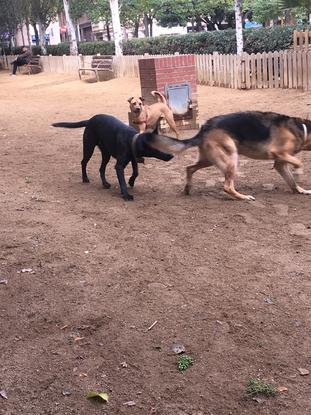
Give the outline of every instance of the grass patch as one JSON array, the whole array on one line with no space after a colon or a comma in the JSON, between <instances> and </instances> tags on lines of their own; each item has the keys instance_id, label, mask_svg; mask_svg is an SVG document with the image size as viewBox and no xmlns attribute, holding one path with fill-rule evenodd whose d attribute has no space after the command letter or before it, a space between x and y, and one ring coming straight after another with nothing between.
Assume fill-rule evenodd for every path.
<instances>
[{"instance_id":1,"label":"grass patch","mask_svg":"<svg viewBox=\"0 0 311 415\"><path fill-rule=\"evenodd\" d=\"M260 395L268 397L277 395L276 394L276 388L272 385L261 380L257 379L250 379L246 387L245 393L246 397L250 397L248 398L254 397Z\"/></svg>"},{"instance_id":2,"label":"grass patch","mask_svg":"<svg viewBox=\"0 0 311 415\"><path fill-rule=\"evenodd\" d=\"M184 371L188 369L194 362L191 356L185 354L178 357L177 362L177 366L179 371Z\"/></svg>"}]
</instances>

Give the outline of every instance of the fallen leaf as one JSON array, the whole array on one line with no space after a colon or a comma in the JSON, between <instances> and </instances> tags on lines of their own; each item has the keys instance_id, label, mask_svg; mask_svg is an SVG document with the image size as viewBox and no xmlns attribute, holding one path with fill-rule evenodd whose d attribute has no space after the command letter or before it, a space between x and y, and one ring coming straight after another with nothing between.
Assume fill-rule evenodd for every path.
<instances>
[{"instance_id":1,"label":"fallen leaf","mask_svg":"<svg viewBox=\"0 0 311 415\"><path fill-rule=\"evenodd\" d=\"M283 386L280 386L276 388L277 391L281 393L282 392L287 392L288 390L288 388Z\"/></svg>"},{"instance_id":2,"label":"fallen leaf","mask_svg":"<svg viewBox=\"0 0 311 415\"><path fill-rule=\"evenodd\" d=\"M121 363L121 365L123 368L127 368L128 366L128 365L125 361Z\"/></svg>"},{"instance_id":3,"label":"fallen leaf","mask_svg":"<svg viewBox=\"0 0 311 415\"><path fill-rule=\"evenodd\" d=\"M109 398L108 394L104 392L89 391L87 395L87 398L94 398L103 400L104 402L108 402Z\"/></svg>"},{"instance_id":4,"label":"fallen leaf","mask_svg":"<svg viewBox=\"0 0 311 415\"><path fill-rule=\"evenodd\" d=\"M82 378L88 377L88 374L86 373L81 373L80 372L79 377Z\"/></svg>"},{"instance_id":5,"label":"fallen leaf","mask_svg":"<svg viewBox=\"0 0 311 415\"><path fill-rule=\"evenodd\" d=\"M262 404L266 402L266 399L262 397L253 397L254 398L252 398L254 402L255 400L258 404Z\"/></svg>"},{"instance_id":6,"label":"fallen leaf","mask_svg":"<svg viewBox=\"0 0 311 415\"><path fill-rule=\"evenodd\" d=\"M63 392L62 390L62 395L65 396L69 396L73 393L69 390L64 390Z\"/></svg>"},{"instance_id":7,"label":"fallen leaf","mask_svg":"<svg viewBox=\"0 0 311 415\"><path fill-rule=\"evenodd\" d=\"M61 330L63 330L69 327L67 326L69 325L65 325L61 327Z\"/></svg>"},{"instance_id":8,"label":"fallen leaf","mask_svg":"<svg viewBox=\"0 0 311 415\"><path fill-rule=\"evenodd\" d=\"M300 374L300 375L304 376L309 375L310 372L308 372L310 371L304 368L298 368L298 370Z\"/></svg>"},{"instance_id":9,"label":"fallen leaf","mask_svg":"<svg viewBox=\"0 0 311 415\"><path fill-rule=\"evenodd\" d=\"M4 399L8 399L7 394L5 390L0 390L0 396Z\"/></svg>"},{"instance_id":10,"label":"fallen leaf","mask_svg":"<svg viewBox=\"0 0 311 415\"><path fill-rule=\"evenodd\" d=\"M2 279L1 281L0 279L0 284L8 285L6 284L8 284L8 280L6 279Z\"/></svg>"}]
</instances>

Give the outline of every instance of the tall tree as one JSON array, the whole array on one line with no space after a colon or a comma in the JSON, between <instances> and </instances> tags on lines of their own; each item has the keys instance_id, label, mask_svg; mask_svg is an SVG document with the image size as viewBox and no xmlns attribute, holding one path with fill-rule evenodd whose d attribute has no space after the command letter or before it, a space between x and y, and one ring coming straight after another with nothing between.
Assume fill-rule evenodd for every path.
<instances>
[{"instance_id":1,"label":"tall tree","mask_svg":"<svg viewBox=\"0 0 311 415\"><path fill-rule=\"evenodd\" d=\"M30 0L30 7L31 21L35 29L37 23L38 27L39 42L43 54L46 54L46 44L45 33L47 28L52 21L56 18L57 14L60 10L61 5L60 0Z\"/></svg>"},{"instance_id":2,"label":"tall tree","mask_svg":"<svg viewBox=\"0 0 311 415\"><path fill-rule=\"evenodd\" d=\"M237 54L241 54L243 51L243 35L242 16L242 6L243 0L235 0L234 7L235 11L236 31L237 50Z\"/></svg>"},{"instance_id":3,"label":"tall tree","mask_svg":"<svg viewBox=\"0 0 311 415\"><path fill-rule=\"evenodd\" d=\"M120 21L119 5L118 0L109 0L111 12L112 20L113 31L114 35L115 51L116 56L120 56L123 54L122 49L122 33Z\"/></svg>"},{"instance_id":4,"label":"tall tree","mask_svg":"<svg viewBox=\"0 0 311 415\"><path fill-rule=\"evenodd\" d=\"M70 13L70 7L69 0L63 0L64 9L66 18L66 24L68 33L70 48L70 54L73 55L78 55L78 47L76 37L75 28L72 22L71 16Z\"/></svg>"}]
</instances>

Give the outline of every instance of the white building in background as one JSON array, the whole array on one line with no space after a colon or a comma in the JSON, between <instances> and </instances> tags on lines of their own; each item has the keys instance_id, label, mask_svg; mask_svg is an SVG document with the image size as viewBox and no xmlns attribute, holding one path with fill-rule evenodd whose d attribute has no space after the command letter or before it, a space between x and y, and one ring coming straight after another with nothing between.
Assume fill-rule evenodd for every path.
<instances>
[{"instance_id":1,"label":"white building in background","mask_svg":"<svg viewBox=\"0 0 311 415\"><path fill-rule=\"evenodd\" d=\"M100 22L96 24L91 23L87 16L84 16L79 19L77 26L77 39L80 41L86 41L107 40L107 30L104 22ZM46 31L46 36L47 44L56 45L67 40L66 26L65 17L61 14L56 20L49 25ZM160 27L154 20L153 29L153 36L184 34L187 34L187 27L178 26L170 28ZM18 30L15 37L16 41L16 46L29 45L26 28L24 25L23 30L19 29ZM129 39L133 38L133 29L129 29L123 28L124 39ZM35 33L31 24L29 27L31 40L31 44L35 46ZM144 38L144 31L142 26L139 30L139 38ZM112 39L113 37L113 31L110 27L110 33Z\"/></svg>"}]
</instances>

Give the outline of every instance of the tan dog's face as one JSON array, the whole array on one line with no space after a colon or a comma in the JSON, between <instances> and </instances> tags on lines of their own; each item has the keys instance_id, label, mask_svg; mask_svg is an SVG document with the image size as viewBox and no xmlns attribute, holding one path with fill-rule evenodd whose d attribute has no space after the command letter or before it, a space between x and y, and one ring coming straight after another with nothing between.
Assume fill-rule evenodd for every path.
<instances>
[{"instance_id":1,"label":"tan dog's face","mask_svg":"<svg viewBox=\"0 0 311 415\"><path fill-rule=\"evenodd\" d=\"M128 99L129 105L130 103L130 108L131 112L135 113L136 114L140 114L142 111L144 103L143 104L144 99L141 97L132 97Z\"/></svg>"}]
</instances>

